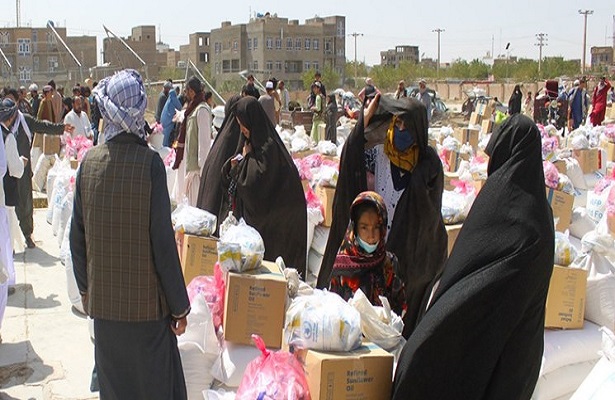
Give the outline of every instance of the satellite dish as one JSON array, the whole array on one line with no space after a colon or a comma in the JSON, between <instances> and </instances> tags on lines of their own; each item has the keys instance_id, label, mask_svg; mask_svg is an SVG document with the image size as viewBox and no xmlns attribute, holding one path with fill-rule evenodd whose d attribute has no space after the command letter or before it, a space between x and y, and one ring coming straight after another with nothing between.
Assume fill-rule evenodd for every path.
<instances>
[{"instance_id":1,"label":"satellite dish","mask_svg":"<svg viewBox=\"0 0 615 400\"><path fill-rule=\"evenodd\" d=\"M54 22L50 20L48 20L47 23L47 25L52 26L50 27L55 27Z\"/></svg>"},{"instance_id":2,"label":"satellite dish","mask_svg":"<svg viewBox=\"0 0 615 400\"><path fill-rule=\"evenodd\" d=\"M510 42L508 42L505 49L508 50L510 46Z\"/></svg>"}]
</instances>

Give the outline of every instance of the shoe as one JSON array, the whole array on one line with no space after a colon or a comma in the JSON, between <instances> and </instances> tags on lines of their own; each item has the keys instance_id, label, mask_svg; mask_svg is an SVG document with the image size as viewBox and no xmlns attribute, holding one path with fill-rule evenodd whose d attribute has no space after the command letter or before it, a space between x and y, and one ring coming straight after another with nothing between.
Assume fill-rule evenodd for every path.
<instances>
[{"instance_id":1,"label":"shoe","mask_svg":"<svg viewBox=\"0 0 615 400\"><path fill-rule=\"evenodd\" d=\"M27 237L26 240L26 244L27 248L32 249L36 247L36 245L32 238L31 237Z\"/></svg>"}]
</instances>

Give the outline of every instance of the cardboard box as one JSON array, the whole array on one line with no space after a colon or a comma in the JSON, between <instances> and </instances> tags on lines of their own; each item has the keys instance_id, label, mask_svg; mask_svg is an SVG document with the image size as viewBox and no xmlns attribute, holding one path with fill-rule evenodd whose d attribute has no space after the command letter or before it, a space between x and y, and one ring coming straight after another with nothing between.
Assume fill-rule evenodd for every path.
<instances>
[{"instance_id":1,"label":"cardboard box","mask_svg":"<svg viewBox=\"0 0 615 400\"><path fill-rule=\"evenodd\" d=\"M492 113L491 108L488 103L478 103L475 111L479 116L484 117L490 117Z\"/></svg>"},{"instance_id":2,"label":"cardboard box","mask_svg":"<svg viewBox=\"0 0 615 400\"><path fill-rule=\"evenodd\" d=\"M32 148L43 148L43 134L39 133L34 133L34 137L32 143Z\"/></svg>"},{"instance_id":3,"label":"cardboard box","mask_svg":"<svg viewBox=\"0 0 615 400\"><path fill-rule=\"evenodd\" d=\"M444 189L447 190L451 191L455 189L455 188L452 184L453 179L454 180L458 180L460 175L456 172L452 172L446 171L444 173Z\"/></svg>"},{"instance_id":4,"label":"cardboard box","mask_svg":"<svg viewBox=\"0 0 615 400\"><path fill-rule=\"evenodd\" d=\"M454 130L454 137L458 140L463 144L469 143L475 150L478 146L480 130L475 128L458 128Z\"/></svg>"},{"instance_id":5,"label":"cardboard box","mask_svg":"<svg viewBox=\"0 0 615 400\"><path fill-rule=\"evenodd\" d=\"M552 189L547 187L546 190L546 195L549 203L553 211L553 219L559 218L556 227L556 231L563 232L568 228L571 222L574 200L574 196L567 193Z\"/></svg>"},{"instance_id":6,"label":"cardboard box","mask_svg":"<svg viewBox=\"0 0 615 400\"><path fill-rule=\"evenodd\" d=\"M188 285L194 277L204 275L213 276L215 262L218 262L217 245L218 239L211 237L204 237L187 234L184 235L181 261L182 269L186 286Z\"/></svg>"},{"instance_id":7,"label":"cardboard box","mask_svg":"<svg viewBox=\"0 0 615 400\"><path fill-rule=\"evenodd\" d=\"M600 149L596 148L591 149L573 150L573 157L578 160L580 166L584 174L592 173L602 168L602 153Z\"/></svg>"},{"instance_id":8,"label":"cardboard box","mask_svg":"<svg viewBox=\"0 0 615 400\"><path fill-rule=\"evenodd\" d=\"M437 140L433 138L429 138L428 141L428 145L433 148L437 150L437 144L438 144Z\"/></svg>"},{"instance_id":9,"label":"cardboard box","mask_svg":"<svg viewBox=\"0 0 615 400\"><path fill-rule=\"evenodd\" d=\"M223 326L225 340L234 343L252 345L251 334L257 334L261 336L268 348L281 348L285 316L285 306L287 294L287 282L282 272L275 263L263 261L261 269L239 273L228 272L226 279Z\"/></svg>"},{"instance_id":10,"label":"cardboard box","mask_svg":"<svg viewBox=\"0 0 615 400\"><path fill-rule=\"evenodd\" d=\"M492 133L494 124L492 120L490 119L483 119L481 126L483 134Z\"/></svg>"},{"instance_id":11,"label":"cardboard box","mask_svg":"<svg viewBox=\"0 0 615 400\"><path fill-rule=\"evenodd\" d=\"M615 143L603 140L602 142L601 140L601 146L604 150L605 148L606 156L606 160L604 161L609 161L614 162L615 160Z\"/></svg>"},{"instance_id":12,"label":"cardboard box","mask_svg":"<svg viewBox=\"0 0 615 400\"><path fill-rule=\"evenodd\" d=\"M332 223L333 213L332 207L336 189L334 188L317 185L315 191L317 196L320 200L323 206L324 214L324 220L321 225L326 227L330 227Z\"/></svg>"},{"instance_id":13,"label":"cardboard box","mask_svg":"<svg viewBox=\"0 0 615 400\"><path fill-rule=\"evenodd\" d=\"M449 172L456 172L459 166L460 161L462 160L460 157L459 153L455 151L450 151L448 158Z\"/></svg>"},{"instance_id":14,"label":"cardboard box","mask_svg":"<svg viewBox=\"0 0 615 400\"><path fill-rule=\"evenodd\" d=\"M567 166L566 161L562 160L557 160L553 162L554 165L558 171L558 172L562 174L567 175Z\"/></svg>"},{"instance_id":15,"label":"cardboard box","mask_svg":"<svg viewBox=\"0 0 615 400\"><path fill-rule=\"evenodd\" d=\"M78 169L79 164L78 160L74 159L71 159L70 161L71 169L75 170Z\"/></svg>"},{"instance_id":16,"label":"cardboard box","mask_svg":"<svg viewBox=\"0 0 615 400\"><path fill-rule=\"evenodd\" d=\"M177 250L178 254L180 258L180 261L183 265L182 255L183 257L183 247L185 234L182 232L176 232L175 234L175 238Z\"/></svg>"},{"instance_id":17,"label":"cardboard box","mask_svg":"<svg viewBox=\"0 0 615 400\"><path fill-rule=\"evenodd\" d=\"M310 350L304 351L304 355L299 354L299 358L304 360L304 367L312 400L380 400L390 398L392 387L393 361L393 355L389 353L372 343L364 343L359 349L345 353L322 352Z\"/></svg>"},{"instance_id":18,"label":"cardboard box","mask_svg":"<svg viewBox=\"0 0 615 400\"><path fill-rule=\"evenodd\" d=\"M450 255L451 252L455 242L462 227L462 224L457 224L453 225L446 225L446 229L448 236L448 254Z\"/></svg>"},{"instance_id":19,"label":"cardboard box","mask_svg":"<svg viewBox=\"0 0 615 400\"><path fill-rule=\"evenodd\" d=\"M482 179L476 179L478 180L473 180L473 182L476 193L477 194L481 191L486 182L486 180Z\"/></svg>"},{"instance_id":20,"label":"cardboard box","mask_svg":"<svg viewBox=\"0 0 615 400\"><path fill-rule=\"evenodd\" d=\"M306 193L311 186L310 185L310 181L308 180L303 179L301 182L303 189L304 193Z\"/></svg>"},{"instance_id":21,"label":"cardboard box","mask_svg":"<svg viewBox=\"0 0 615 400\"><path fill-rule=\"evenodd\" d=\"M308 156L316 153L317 151L314 149L304 150L306 151L293 152L291 153L291 157L294 159L301 159Z\"/></svg>"},{"instance_id":22,"label":"cardboard box","mask_svg":"<svg viewBox=\"0 0 615 400\"><path fill-rule=\"evenodd\" d=\"M476 112L472 112L474 113L471 113L469 124L473 126L477 125L481 125L483 117L479 114Z\"/></svg>"},{"instance_id":23,"label":"cardboard box","mask_svg":"<svg viewBox=\"0 0 615 400\"><path fill-rule=\"evenodd\" d=\"M553 271L551 278L546 303L545 324L545 328L579 329L583 328L586 297L587 275L587 271L580 269L557 266L555 265Z\"/></svg>"},{"instance_id":24,"label":"cardboard box","mask_svg":"<svg viewBox=\"0 0 615 400\"><path fill-rule=\"evenodd\" d=\"M61 143L61 137L57 135L53 135L43 134L43 153L46 155L52 155L60 153Z\"/></svg>"}]
</instances>

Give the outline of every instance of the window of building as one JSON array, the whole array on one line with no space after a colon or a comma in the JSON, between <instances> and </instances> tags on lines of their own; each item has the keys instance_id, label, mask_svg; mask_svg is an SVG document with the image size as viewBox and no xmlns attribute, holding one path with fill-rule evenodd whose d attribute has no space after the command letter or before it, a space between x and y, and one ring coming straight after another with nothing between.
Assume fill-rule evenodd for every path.
<instances>
[{"instance_id":1,"label":"window of building","mask_svg":"<svg viewBox=\"0 0 615 400\"><path fill-rule=\"evenodd\" d=\"M215 64L215 74L220 74L221 70L220 69L220 64L221 63L217 62Z\"/></svg>"},{"instance_id":2,"label":"window of building","mask_svg":"<svg viewBox=\"0 0 615 400\"><path fill-rule=\"evenodd\" d=\"M275 40L275 46L277 50L280 50L282 47L282 39L281 37L277 37Z\"/></svg>"},{"instance_id":3,"label":"window of building","mask_svg":"<svg viewBox=\"0 0 615 400\"><path fill-rule=\"evenodd\" d=\"M198 45L199 47L203 46L203 39L204 38L200 37L198 39Z\"/></svg>"},{"instance_id":4,"label":"window of building","mask_svg":"<svg viewBox=\"0 0 615 400\"><path fill-rule=\"evenodd\" d=\"M302 46L302 39L298 38L295 41L295 50L301 50Z\"/></svg>"},{"instance_id":5,"label":"window of building","mask_svg":"<svg viewBox=\"0 0 615 400\"><path fill-rule=\"evenodd\" d=\"M256 50L257 50L258 46L258 40L259 39L255 38L253 40L253 49Z\"/></svg>"},{"instance_id":6,"label":"window of building","mask_svg":"<svg viewBox=\"0 0 615 400\"><path fill-rule=\"evenodd\" d=\"M9 45L10 41L10 33L7 31L1 31L0 34L0 47L6 47Z\"/></svg>"},{"instance_id":7,"label":"window of building","mask_svg":"<svg viewBox=\"0 0 615 400\"><path fill-rule=\"evenodd\" d=\"M287 50L292 50L293 48L293 39L291 38L287 38L286 45Z\"/></svg>"},{"instance_id":8,"label":"window of building","mask_svg":"<svg viewBox=\"0 0 615 400\"><path fill-rule=\"evenodd\" d=\"M345 55L344 48L342 47L337 49L337 56L342 57L346 56Z\"/></svg>"},{"instance_id":9,"label":"window of building","mask_svg":"<svg viewBox=\"0 0 615 400\"><path fill-rule=\"evenodd\" d=\"M222 71L223 73L227 73L231 72L231 65L230 60L223 60L222 63Z\"/></svg>"},{"instance_id":10,"label":"window of building","mask_svg":"<svg viewBox=\"0 0 615 400\"><path fill-rule=\"evenodd\" d=\"M319 50L319 39L313 39L313 50Z\"/></svg>"},{"instance_id":11,"label":"window of building","mask_svg":"<svg viewBox=\"0 0 615 400\"><path fill-rule=\"evenodd\" d=\"M272 49L273 47L273 38L269 37L267 37L266 40L266 48L268 49Z\"/></svg>"},{"instance_id":12,"label":"window of building","mask_svg":"<svg viewBox=\"0 0 615 400\"><path fill-rule=\"evenodd\" d=\"M271 71L273 70L273 62L271 61L267 61L266 64L266 71L270 72Z\"/></svg>"},{"instance_id":13,"label":"window of building","mask_svg":"<svg viewBox=\"0 0 615 400\"><path fill-rule=\"evenodd\" d=\"M311 65L309 61L305 61L304 64L304 71L306 71L310 69L310 65Z\"/></svg>"},{"instance_id":14,"label":"window of building","mask_svg":"<svg viewBox=\"0 0 615 400\"><path fill-rule=\"evenodd\" d=\"M319 70L319 63L318 61L314 61L312 64L312 68L315 70Z\"/></svg>"},{"instance_id":15,"label":"window of building","mask_svg":"<svg viewBox=\"0 0 615 400\"><path fill-rule=\"evenodd\" d=\"M33 53L37 53L38 49L37 45L38 41L38 30L34 29L32 31L32 51Z\"/></svg>"},{"instance_id":16,"label":"window of building","mask_svg":"<svg viewBox=\"0 0 615 400\"><path fill-rule=\"evenodd\" d=\"M310 50L311 44L311 39L307 38L305 40L305 50Z\"/></svg>"},{"instance_id":17,"label":"window of building","mask_svg":"<svg viewBox=\"0 0 615 400\"><path fill-rule=\"evenodd\" d=\"M282 62L280 61L276 61L276 70L278 71L282 71Z\"/></svg>"},{"instance_id":18,"label":"window of building","mask_svg":"<svg viewBox=\"0 0 615 400\"><path fill-rule=\"evenodd\" d=\"M214 47L215 54L220 54L221 52L221 43L219 42L215 42Z\"/></svg>"},{"instance_id":19,"label":"window of building","mask_svg":"<svg viewBox=\"0 0 615 400\"><path fill-rule=\"evenodd\" d=\"M31 68L23 66L19 66L19 80L22 82L27 82L31 81L32 77L32 72Z\"/></svg>"},{"instance_id":20,"label":"window of building","mask_svg":"<svg viewBox=\"0 0 615 400\"><path fill-rule=\"evenodd\" d=\"M235 40L233 42L233 52L237 52L238 50L238 42L239 41Z\"/></svg>"},{"instance_id":21,"label":"window of building","mask_svg":"<svg viewBox=\"0 0 615 400\"><path fill-rule=\"evenodd\" d=\"M199 53L199 61L201 62L208 63L209 61L209 54L206 52L203 52Z\"/></svg>"},{"instance_id":22,"label":"window of building","mask_svg":"<svg viewBox=\"0 0 615 400\"><path fill-rule=\"evenodd\" d=\"M239 68L240 62L239 64L239 59L235 59L231 60L231 72L239 72Z\"/></svg>"},{"instance_id":23,"label":"window of building","mask_svg":"<svg viewBox=\"0 0 615 400\"><path fill-rule=\"evenodd\" d=\"M28 55L31 53L30 44L31 46L31 40L29 39L20 38L19 40L18 38L18 54L23 56Z\"/></svg>"},{"instance_id":24,"label":"window of building","mask_svg":"<svg viewBox=\"0 0 615 400\"><path fill-rule=\"evenodd\" d=\"M337 30L336 28L338 38L342 38L346 36L345 35L344 23L341 19L337 24Z\"/></svg>"},{"instance_id":25,"label":"window of building","mask_svg":"<svg viewBox=\"0 0 615 400\"><path fill-rule=\"evenodd\" d=\"M258 71L259 63L258 65L258 60L254 60L253 63L253 71Z\"/></svg>"},{"instance_id":26,"label":"window of building","mask_svg":"<svg viewBox=\"0 0 615 400\"><path fill-rule=\"evenodd\" d=\"M55 72L57 69L59 65L58 62L58 57L56 56L50 56L47 58L48 64L47 62L48 68L48 72Z\"/></svg>"},{"instance_id":27,"label":"window of building","mask_svg":"<svg viewBox=\"0 0 615 400\"><path fill-rule=\"evenodd\" d=\"M40 65L39 56L33 56L33 71L38 72L40 68Z\"/></svg>"},{"instance_id":28,"label":"window of building","mask_svg":"<svg viewBox=\"0 0 615 400\"><path fill-rule=\"evenodd\" d=\"M324 43L324 47L325 53L330 54L332 51L332 44L330 40L326 40Z\"/></svg>"},{"instance_id":29,"label":"window of building","mask_svg":"<svg viewBox=\"0 0 615 400\"><path fill-rule=\"evenodd\" d=\"M247 43L247 49L250 50L252 49L252 39L250 38L248 38Z\"/></svg>"}]
</instances>

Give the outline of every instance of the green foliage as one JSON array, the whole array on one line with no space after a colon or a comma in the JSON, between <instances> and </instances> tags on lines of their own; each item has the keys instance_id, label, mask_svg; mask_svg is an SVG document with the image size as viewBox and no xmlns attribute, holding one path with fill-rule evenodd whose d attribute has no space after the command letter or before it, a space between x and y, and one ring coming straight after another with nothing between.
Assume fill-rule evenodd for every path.
<instances>
[{"instance_id":1,"label":"green foliage","mask_svg":"<svg viewBox=\"0 0 615 400\"><path fill-rule=\"evenodd\" d=\"M327 90L333 90L340 86L340 82L341 76L328 64L320 71L321 75L321 80L324 84ZM311 85L314 81L314 75L316 71L314 69L310 69L304 71L301 75L301 79L303 83L304 90L310 90Z\"/></svg>"},{"instance_id":2,"label":"green foliage","mask_svg":"<svg viewBox=\"0 0 615 400\"><path fill-rule=\"evenodd\" d=\"M181 69L176 67L164 67L159 70L158 77L161 80L171 79L176 80L180 80L184 79L185 75L185 69Z\"/></svg>"}]
</instances>

